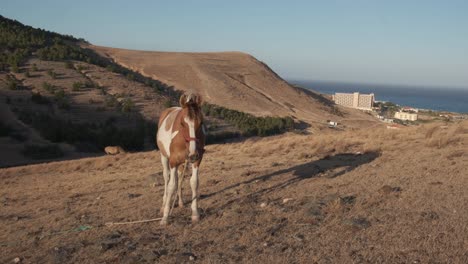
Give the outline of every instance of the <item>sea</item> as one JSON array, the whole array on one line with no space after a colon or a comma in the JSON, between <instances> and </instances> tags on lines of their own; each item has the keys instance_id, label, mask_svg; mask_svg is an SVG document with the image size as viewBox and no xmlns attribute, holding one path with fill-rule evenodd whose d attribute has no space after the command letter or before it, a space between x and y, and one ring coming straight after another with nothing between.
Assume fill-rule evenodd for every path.
<instances>
[{"instance_id":1,"label":"sea","mask_svg":"<svg viewBox=\"0 0 468 264\"><path fill-rule=\"evenodd\" d=\"M337 92L352 93L352 92L369 93L374 93L376 101L389 101L397 104L401 106L409 106L421 109L427 109L439 111L444 111L462 113L468 113L468 86L466 89L460 88L442 88L428 87L375 84L367 84L315 81L293 80L287 80L290 84L313 90L321 93L330 94Z\"/></svg>"}]
</instances>

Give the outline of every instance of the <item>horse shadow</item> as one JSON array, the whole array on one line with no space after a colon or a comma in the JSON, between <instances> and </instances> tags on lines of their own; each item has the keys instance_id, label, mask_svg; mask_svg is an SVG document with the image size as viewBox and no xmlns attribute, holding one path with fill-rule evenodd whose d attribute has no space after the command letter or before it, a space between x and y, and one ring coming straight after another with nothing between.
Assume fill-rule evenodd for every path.
<instances>
[{"instance_id":1,"label":"horse shadow","mask_svg":"<svg viewBox=\"0 0 468 264\"><path fill-rule=\"evenodd\" d=\"M291 185L296 184L304 180L320 176L326 178L333 178L338 177L355 169L364 164L370 163L377 158L380 154L379 152L367 152L362 154L346 153L337 154L332 156L327 156L318 160L309 162L283 169L231 185L217 191L205 195L201 195L201 200L230 190L245 184L269 180L287 173L292 173L293 177L290 177L286 180L265 188L261 188L254 192L250 193L245 196L237 198L228 202L222 206L223 208L241 199L249 198L253 198L278 190L283 189Z\"/></svg>"}]
</instances>

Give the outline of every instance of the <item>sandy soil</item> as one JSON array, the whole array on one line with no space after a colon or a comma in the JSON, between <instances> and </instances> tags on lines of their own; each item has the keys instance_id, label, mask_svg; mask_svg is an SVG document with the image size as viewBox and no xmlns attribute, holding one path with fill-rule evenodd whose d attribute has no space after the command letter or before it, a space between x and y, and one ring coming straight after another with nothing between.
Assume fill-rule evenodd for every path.
<instances>
[{"instance_id":1,"label":"sandy soil","mask_svg":"<svg viewBox=\"0 0 468 264\"><path fill-rule=\"evenodd\" d=\"M158 222L108 227L105 222L131 221L158 217L163 193L159 152L146 152L0 169L0 248L0 263L10 263L17 257L23 263L181 263L187 262L210 263L425 263L468 263L468 153L468 123L433 124L390 131L383 127L345 132L323 131L314 135L288 134L269 138L251 139L241 143L208 146L201 170L201 222L191 224L189 207L175 208L168 227L161 227ZM184 181L185 197L190 197L188 181ZM155 179L158 184L154 188L149 186Z\"/></svg>"}]
</instances>

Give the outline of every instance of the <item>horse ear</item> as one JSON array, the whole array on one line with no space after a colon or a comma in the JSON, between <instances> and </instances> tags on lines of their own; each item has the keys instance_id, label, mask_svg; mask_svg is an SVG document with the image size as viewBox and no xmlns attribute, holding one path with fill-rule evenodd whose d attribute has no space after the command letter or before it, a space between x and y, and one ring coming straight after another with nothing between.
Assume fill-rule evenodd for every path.
<instances>
[{"instance_id":1,"label":"horse ear","mask_svg":"<svg viewBox=\"0 0 468 264\"><path fill-rule=\"evenodd\" d=\"M180 97L179 102L181 107L184 108L185 108L187 103L186 100L187 102L186 97L188 97L184 94Z\"/></svg>"}]
</instances>

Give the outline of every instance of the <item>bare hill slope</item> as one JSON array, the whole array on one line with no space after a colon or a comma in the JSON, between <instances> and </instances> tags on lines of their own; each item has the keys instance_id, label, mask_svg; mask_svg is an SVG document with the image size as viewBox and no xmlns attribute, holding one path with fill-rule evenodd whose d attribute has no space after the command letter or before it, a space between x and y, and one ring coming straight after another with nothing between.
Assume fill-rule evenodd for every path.
<instances>
[{"instance_id":1,"label":"bare hill slope","mask_svg":"<svg viewBox=\"0 0 468 264\"><path fill-rule=\"evenodd\" d=\"M336 106L324 103L323 98L318 98L307 91L291 86L270 69L267 65L259 61L252 56L241 52L220 52L198 53L170 52L140 51L96 46L89 46L102 55L109 57L123 66L139 72L144 75L160 80L180 90L191 90L200 93L208 102L260 116L272 115L277 116L292 116L307 122L322 122L328 119L343 119L336 115ZM369 117L357 111L340 108L342 112L348 113L347 119L357 119L370 120Z\"/></svg>"}]
</instances>

